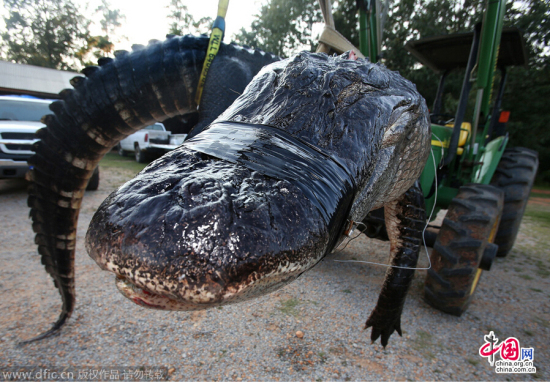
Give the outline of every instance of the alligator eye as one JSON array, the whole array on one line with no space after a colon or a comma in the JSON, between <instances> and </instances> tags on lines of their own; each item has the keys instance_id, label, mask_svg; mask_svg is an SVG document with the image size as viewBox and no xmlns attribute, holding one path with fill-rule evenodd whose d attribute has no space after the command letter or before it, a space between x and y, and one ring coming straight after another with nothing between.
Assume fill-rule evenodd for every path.
<instances>
[{"instance_id":1,"label":"alligator eye","mask_svg":"<svg viewBox=\"0 0 550 383\"><path fill-rule=\"evenodd\" d=\"M389 127L384 134L382 145L382 149L387 147L396 145L402 138L405 133L408 129L409 119L403 117L403 114L394 124Z\"/></svg>"}]
</instances>

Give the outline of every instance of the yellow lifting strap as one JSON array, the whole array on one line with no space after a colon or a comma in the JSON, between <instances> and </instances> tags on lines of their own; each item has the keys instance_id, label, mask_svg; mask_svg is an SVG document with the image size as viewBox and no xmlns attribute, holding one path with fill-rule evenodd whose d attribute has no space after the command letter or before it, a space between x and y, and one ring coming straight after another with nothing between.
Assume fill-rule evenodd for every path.
<instances>
[{"instance_id":1,"label":"yellow lifting strap","mask_svg":"<svg viewBox=\"0 0 550 383\"><path fill-rule=\"evenodd\" d=\"M195 101L198 107L200 104L202 94L209 69L214 59L217 54L222 41L225 29L225 18L228 8L229 0L219 0L217 17L212 26L212 31L201 73L195 97Z\"/></svg>"}]
</instances>

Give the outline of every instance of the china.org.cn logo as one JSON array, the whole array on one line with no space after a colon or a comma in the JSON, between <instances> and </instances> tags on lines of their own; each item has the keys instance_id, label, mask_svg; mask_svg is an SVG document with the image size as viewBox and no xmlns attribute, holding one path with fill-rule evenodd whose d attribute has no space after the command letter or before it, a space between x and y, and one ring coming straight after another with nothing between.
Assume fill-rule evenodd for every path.
<instances>
[{"instance_id":1,"label":"china.org.cn logo","mask_svg":"<svg viewBox=\"0 0 550 383\"><path fill-rule=\"evenodd\" d=\"M496 338L492 330L488 335L484 336L485 343L480 347L479 352L480 356L488 359L490 366L495 366L495 373L536 373L536 367L533 366L534 352L534 348L521 348L518 338L510 337L498 344L498 338ZM498 353L500 356L500 360L495 360Z\"/></svg>"}]
</instances>

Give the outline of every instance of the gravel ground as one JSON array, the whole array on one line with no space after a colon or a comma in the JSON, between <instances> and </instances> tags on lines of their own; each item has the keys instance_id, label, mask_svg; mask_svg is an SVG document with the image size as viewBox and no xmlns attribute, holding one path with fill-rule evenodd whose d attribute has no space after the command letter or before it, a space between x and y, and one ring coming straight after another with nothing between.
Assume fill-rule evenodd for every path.
<instances>
[{"instance_id":1,"label":"gravel ground","mask_svg":"<svg viewBox=\"0 0 550 383\"><path fill-rule=\"evenodd\" d=\"M36 252L26 204L26 183L21 180L0 180L0 217L1 231L0 266L2 277L0 281L0 370L20 366L64 367L161 366L170 370L169 380L351 381L454 380L468 381L519 380L550 380L550 261L548 255L550 232L525 219L515 249L506 259L497 259L491 272L483 274L475 299L467 312L459 318L443 314L428 306L421 298L425 271L417 272L403 312L403 337L394 334L385 350L378 344L370 345L370 332L361 329L375 303L385 274L384 267L363 264L334 262L341 259L359 259L384 263L389 250L386 243L370 240L363 236L350 243L345 250L330 255L312 270L277 292L253 301L198 312L166 312L147 310L132 303L117 292L112 274L101 271L87 255L83 243L85 232L93 213L110 191L132 176L128 171L114 168L102 168L100 191L88 192L83 204L79 227L76 268L77 305L74 314L59 336L23 346L16 345L18 341L32 337L48 329L59 314L60 299ZM490 329L502 340L511 336L518 338L522 347L533 347L537 374L497 374L477 352ZM424 253L422 263L427 264Z\"/></svg>"}]
</instances>

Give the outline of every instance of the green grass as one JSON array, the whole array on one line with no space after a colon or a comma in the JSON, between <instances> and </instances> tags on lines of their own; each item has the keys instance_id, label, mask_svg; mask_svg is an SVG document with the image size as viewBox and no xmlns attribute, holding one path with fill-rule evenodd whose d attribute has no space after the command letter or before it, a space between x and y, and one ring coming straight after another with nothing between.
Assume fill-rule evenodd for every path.
<instances>
[{"instance_id":1,"label":"green grass","mask_svg":"<svg viewBox=\"0 0 550 383\"><path fill-rule=\"evenodd\" d=\"M530 264L541 267L535 263L537 259L550 260L547 250L550 245L550 206L544 206L532 204L527 206L522 224L523 233L530 239L528 241L524 241L516 244L516 248L522 252L522 258ZM548 275L548 267L543 267L537 274L544 277Z\"/></svg>"},{"instance_id":2,"label":"green grass","mask_svg":"<svg viewBox=\"0 0 550 383\"><path fill-rule=\"evenodd\" d=\"M147 164L141 164L136 162L134 156L122 157L117 154L118 153L111 152L106 154L104 158L100 161L99 165L106 167L113 167L122 168L130 170L137 172L141 171Z\"/></svg>"},{"instance_id":3,"label":"green grass","mask_svg":"<svg viewBox=\"0 0 550 383\"><path fill-rule=\"evenodd\" d=\"M536 209L532 207L528 207L525 212L525 216L526 216L534 220L537 220L539 224L545 226L550 227L550 210L547 210L542 207L537 206L537 208Z\"/></svg>"},{"instance_id":4,"label":"green grass","mask_svg":"<svg viewBox=\"0 0 550 383\"><path fill-rule=\"evenodd\" d=\"M287 315L290 315L295 317L298 316L298 311L296 307L301 304L301 301L295 298L291 298L285 301L281 301L280 304L281 304L278 309L283 313Z\"/></svg>"},{"instance_id":5,"label":"green grass","mask_svg":"<svg viewBox=\"0 0 550 383\"><path fill-rule=\"evenodd\" d=\"M432 334L421 330L416 330L417 337L412 340L412 348L418 351L426 357L431 360L435 357L434 353L433 353L435 346Z\"/></svg>"},{"instance_id":6,"label":"green grass","mask_svg":"<svg viewBox=\"0 0 550 383\"><path fill-rule=\"evenodd\" d=\"M545 193L541 193L531 192L530 194L530 198L531 197L543 198L550 199L550 194Z\"/></svg>"},{"instance_id":7,"label":"green grass","mask_svg":"<svg viewBox=\"0 0 550 383\"><path fill-rule=\"evenodd\" d=\"M535 186L534 184L533 189L536 189L550 191L550 184L544 183L535 183Z\"/></svg>"},{"instance_id":8,"label":"green grass","mask_svg":"<svg viewBox=\"0 0 550 383\"><path fill-rule=\"evenodd\" d=\"M467 359L468 363L469 363L474 366L478 365L479 364L479 360L475 359Z\"/></svg>"},{"instance_id":9,"label":"green grass","mask_svg":"<svg viewBox=\"0 0 550 383\"><path fill-rule=\"evenodd\" d=\"M537 260L536 263L537 268L536 271L538 275L545 278L549 276L550 276L550 271L547 265L541 260Z\"/></svg>"}]
</instances>

